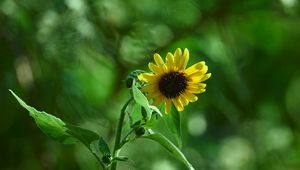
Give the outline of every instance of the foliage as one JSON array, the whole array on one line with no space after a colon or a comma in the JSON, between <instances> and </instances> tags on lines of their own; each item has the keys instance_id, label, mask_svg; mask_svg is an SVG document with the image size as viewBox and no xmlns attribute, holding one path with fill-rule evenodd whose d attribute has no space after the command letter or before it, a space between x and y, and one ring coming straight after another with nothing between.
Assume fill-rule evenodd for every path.
<instances>
[{"instance_id":1,"label":"foliage","mask_svg":"<svg viewBox=\"0 0 300 170\"><path fill-rule=\"evenodd\" d=\"M89 129L103 137L111 147L119 110L128 96L124 81L127 74L133 70L146 68L146 63L151 60L154 52L165 53L179 47L188 47L191 53L190 60L205 60L214 76L208 82L207 92L193 105L187 107L181 118L182 126L182 151L195 169L224 170L249 170L262 169L266 170L299 169L300 145L300 132L299 104L300 94L299 59L300 25L299 19L300 3L295 0L251 0L247 1L197 0L153 0L130 1L108 0L98 1L84 0L46 1L42 3L35 0L2 0L0 4L0 49L1 53L0 72L0 100L2 112L0 119L1 154L6 159L0 159L0 169L21 169L25 170L56 169L98 169L97 161L84 145L62 145L42 135L22 108L18 107L7 89L12 89L30 105L40 110L44 110L66 122L72 122L82 128ZM143 143L143 147L135 148L134 144L141 144L138 139L127 145L120 154L128 156L129 160L118 164L119 168L140 170L167 169L181 170L186 166L178 162L167 154L159 145L155 146L152 141ZM150 117L156 123L150 127L155 131L159 131L167 137L173 139L162 118ZM95 148L99 147L97 141L91 145Z\"/></svg>"}]
</instances>

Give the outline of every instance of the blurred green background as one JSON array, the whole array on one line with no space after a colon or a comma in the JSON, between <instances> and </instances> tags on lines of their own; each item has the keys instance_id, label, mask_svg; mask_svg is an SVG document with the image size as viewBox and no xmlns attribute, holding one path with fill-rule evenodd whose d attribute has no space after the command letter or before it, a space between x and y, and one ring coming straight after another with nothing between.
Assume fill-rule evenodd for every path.
<instances>
[{"instance_id":1,"label":"blurred green background","mask_svg":"<svg viewBox=\"0 0 300 170\"><path fill-rule=\"evenodd\" d=\"M1 109L0 120L0 170L30 170L97 169L97 162L83 145L62 145L48 138L37 127L26 111L20 106L7 90L12 89L29 104L79 126L96 131L112 144L120 108L129 96L123 80L130 71L146 68L147 62L152 60L154 52L164 55L169 51L173 52L177 47L188 48L191 54L189 64L202 60L206 61L212 76L207 82L207 92L199 96L199 101L188 106L183 113L183 151L196 169L217 170L300 170L300 8L300 2L296 0L141 0L55 0L49 1L27 0L0 0L0 100ZM146 140L138 140L126 146L121 155L129 156L130 162L120 164L119 169L144 170L181 170L186 168L158 145ZM165 131L164 123L157 128Z\"/></svg>"}]
</instances>

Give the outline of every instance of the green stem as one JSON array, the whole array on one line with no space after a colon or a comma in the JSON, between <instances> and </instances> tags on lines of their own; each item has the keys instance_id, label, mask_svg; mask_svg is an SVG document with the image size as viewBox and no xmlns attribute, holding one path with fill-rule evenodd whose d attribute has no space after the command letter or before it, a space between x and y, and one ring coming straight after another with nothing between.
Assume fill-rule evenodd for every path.
<instances>
[{"instance_id":1,"label":"green stem","mask_svg":"<svg viewBox=\"0 0 300 170\"><path fill-rule=\"evenodd\" d=\"M134 128L132 128L125 136L121 141L120 143L120 147L122 147L129 141L128 136L129 138L129 134L130 136L134 130Z\"/></svg>"},{"instance_id":2,"label":"green stem","mask_svg":"<svg viewBox=\"0 0 300 170\"><path fill-rule=\"evenodd\" d=\"M132 98L130 98L125 104L121 110L119 121L118 123L116 135L114 148L113 153L113 157L119 156L118 155L118 151L120 148L120 143L122 131L123 125L124 120L126 113L125 111L127 107L132 100ZM111 170L116 170L117 166L117 161L114 161L111 166Z\"/></svg>"},{"instance_id":3,"label":"green stem","mask_svg":"<svg viewBox=\"0 0 300 170\"><path fill-rule=\"evenodd\" d=\"M91 152L93 154L100 164L103 170L106 170L106 167L97 155L90 149L89 149Z\"/></svg>"}]
</instances>

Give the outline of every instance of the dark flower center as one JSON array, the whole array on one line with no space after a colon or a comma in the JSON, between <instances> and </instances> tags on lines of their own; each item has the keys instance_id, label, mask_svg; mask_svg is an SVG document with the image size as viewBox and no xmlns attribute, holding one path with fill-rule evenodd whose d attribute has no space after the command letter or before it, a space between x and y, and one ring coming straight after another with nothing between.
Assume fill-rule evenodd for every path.
<instances>
[{"instance_id":1,"label":"dark flower center","mask_svg":"<svg viewBox=\"0 0 300 170\"><path fill-rule=\"evenodd\" d=\"M171 72L164 74L160 79L158 84L160 92L166 97L169 98L174 98L178 96L186 90L187 84L187 80L183 73L175 72Z\"/></svg>"}]
</instances>

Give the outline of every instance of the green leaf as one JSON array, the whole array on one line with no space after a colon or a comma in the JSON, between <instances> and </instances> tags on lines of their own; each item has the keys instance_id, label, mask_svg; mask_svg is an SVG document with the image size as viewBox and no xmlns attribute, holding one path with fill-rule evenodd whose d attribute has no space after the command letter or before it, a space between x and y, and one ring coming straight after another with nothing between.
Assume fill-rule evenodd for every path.
<instances>
[{"instance_id":1,"label":"green leaf","mask_svg":"<svg viewBox=\"0 0 300 170\"><path fill-rule=\"evenodd\" d=\"M150 139L156 142L157 142L166 149L169 153L182 162L190 169L188 170L195 170L191 164L188 161L182 152L169 140L166 137L159 133L153 133L153 134L142 136L142 138L145 138Z\"/></svg>"},{"instance_id":2,"label":"green leaf","mask_svg":"<svg viewBox=\"0 0 300 170\"><path fill-rule=\"evenodd\" d=\"M65 128L66 126L67 130L66 132L71 135L90 149L90 145L91 143L99 138L99 135L96 133L92 131L82 128L78 127L68 123L65 123Z\"/></svg>"},{"instance_id":3,"label":"green leaf","mask_svg":"<svg viewBox=\"0 0 300 170\"><path fill-rule=\"evenodd\" d=\"M151 128L156 125L161 117L163 117L163 116L159 109L155 106L150 105L151 110L153 111L150 119L143 124L143 127L147 128Z\"/></svg>"},{"instance_id":4,"label":"green leaf","mask_svg":"<svg viewBox=\"0 0 300 170\"><path fill-rule=\"evenodd\" d=\"M167 115L165 120L166 120L167 125L169 129L174 136L178 145L179 149L180 148L182 147L181 132L181 115L177 110L174 105L175 104L172 104L171 111L171 113Z\"/></svg>"},{"instance_id":5,"label":"green leaf","mask_svg":"<svg viewBox=\"0 0 300 170\"><path fill-rule=\"evenodd\" d=\"M142 120L143 120L147 121L148 119L148 114L144 107L141 107Z\"/></svg>"},{"instance_id":6,"label":"green leaf","mask_svg":"<svg viewBox=\"0 0 300 170\"><path fill-rule=\"evenodd\" d=\"M62 143L67 144L73 144L78 142L79 141L81 142L90 149L90 146L89 146L91 142L97 140L99 137L96 133L89 130L78 127L75 126L64 122L60 119L43 111L39 111L32 107L28 105L21 99L11 90L9 90L17 100L20 104L24 108L29 111L30 116L33 117L37 125L46 135L55 140Z\"/></svg>"},{"instance_id":7,"label":"green leaf","mask_svg":"<svg viewBox=\"0 0 300 170\"><path fill-rule=\"evenodd\" d=\"M132 72L126 77L126 84L127 88L133 87L132 86L134 80L136 84L134 84L138 87L141 87L144 83L145 82L141 82L138 78L138 74L139 76L140 74L146 72L142 70L136 70Z\"/></svg>"},{"instance_id":8,"label":"green leaf","mask_svg":"<svg viewBox=\"0 0 300 170\"><path fill-rule=\"evenodd\" d=\"M143 108L139 105L135 103L134 104L130 106L133 106L131 107L132 109L128 112L131 117L132 123L131 121L131 125L136 122L140 120L142 120L143 116L142 118L141 112L141 108Z\"/></svg>"},{"instance_id":9,"label":"green leaf","mask_svg":"<svg viewBox=\"0 0 300 170\"><path fill-rule=\"evenodd\" d=\"M104 155L111 155L111 153L108 145L104 140L102 137L100 137L98 143L99 148L100 152Z\"/></svg>"},{"instance_id":10,"label":"green leaf","mask_svg":"<svg viewBox=\"0 0 300 170\"><path fill-rule=\"evenodd\" d=\"M147 114L147 120L151 117L152 111L149 106L149 103L147 99L141 91L136 87L135 82L133 82L132 89L133 97L136 103L143 107L145 110Z\"/></svg>"},{"instance_id":11,"label":"green leaf","mask_svg":"<svg viewBox=\"0 0 300 170\"><path fill-rule=\"evenodd\" d=\"M163 117L163 114L161 112L156 106L150 105L149 107L152 111L156 113L161 117Z\"/></svg>"},{"instance_id":12,"label":"green leaf","mask_svg":"<svg viewBox=\"0 0 300 170\"><path fill-rule=\"evenodd\" d=\"M151 128L155 126L158 122L161 116L157 113L153 113L150 119L146 122L142 126L146 128Z\"/></svg>"},{"instance_id":13,"label":"green leaf","mask_svg":"<svg viewBox=\"0 0 300 170\"><path fill-rule=\"evenodd\" d=\"M114 158L113 157L113 161L124 161L122 162L127 161L128 161L128 158L123 156L119 156Z\"/></svg>"}]
</instances>

